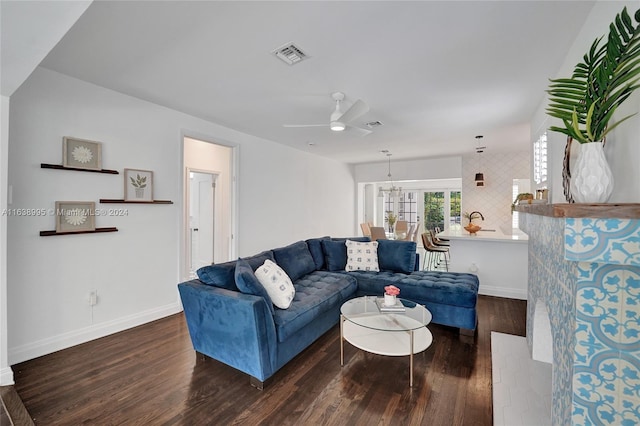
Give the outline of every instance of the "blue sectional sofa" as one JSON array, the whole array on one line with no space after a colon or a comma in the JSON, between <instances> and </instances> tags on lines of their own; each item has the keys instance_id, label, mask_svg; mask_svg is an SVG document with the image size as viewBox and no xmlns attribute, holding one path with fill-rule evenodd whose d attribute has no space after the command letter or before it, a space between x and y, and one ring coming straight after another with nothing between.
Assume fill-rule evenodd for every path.
<instances>
[{"instance_id":1,"label":"blue sectional sofa","mask_svg":"<svg viewBox=\"0 0 640 426\"><path fill-rule=\"evenodd\" d=\"M204 267L197 271L199 278L178 284L189 332L196 351L227 364L250 375L252 384L261 389L264 381L323 334L338 323L342 304L352 298L364 295L382 295L384 286L392 284L400 288L402 297L424 305L431 311L434 323L455 327L467 332L476 330L476 305L479 281L476 275L468 274L427 271L417 271L416 242L379 240L377 250L380 272L362 271L346 272L347 252L344 238L323 237L302 241L236 261ZM295 289L295 296L288 309L274 308L269 296L252 273L267 260L274 261L290 277ZM368 238L348 238L357 241L368 241Z\"/></svg>"}]
</instances>

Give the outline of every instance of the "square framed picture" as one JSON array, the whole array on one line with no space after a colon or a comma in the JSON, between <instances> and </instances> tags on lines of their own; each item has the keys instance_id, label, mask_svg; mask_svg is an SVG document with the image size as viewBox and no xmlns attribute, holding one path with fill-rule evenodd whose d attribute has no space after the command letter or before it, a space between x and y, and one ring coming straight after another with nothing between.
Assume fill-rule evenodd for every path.
<instances>
[{"instance_id":1,"label":"square framed picture","mask_svg":"<svg viewBox=\"0 0 640 426\"><path fill-rule=\"evenodd\" d=\"M101 148L102 144L98 142L70 137L65 136L63 139L63 166L83 169L98 170L102 170L101 155Z\"/></svg>"},{"instance_id":2,"label":"square framed picture","mask_svg":"<svg viewBox=\"0 0 640 426\"><path fill-rule=\"evenodd\" d=\"M73 201L56 201L55 205L56 209L56 232L72 232L95 231L95 202Z\"/></svg>"},{"instance_id":3,"label":"square framed picture","mask_svg":"<svg viewBox=\"0 0 640 426\"><path fill-rule=\"evenodd\" d=\"M153 172L148 170L130 169L124 168L124 183L125 187L124 196L124 201L137 202L153 202Z\"/></svg>"}]
</instances>

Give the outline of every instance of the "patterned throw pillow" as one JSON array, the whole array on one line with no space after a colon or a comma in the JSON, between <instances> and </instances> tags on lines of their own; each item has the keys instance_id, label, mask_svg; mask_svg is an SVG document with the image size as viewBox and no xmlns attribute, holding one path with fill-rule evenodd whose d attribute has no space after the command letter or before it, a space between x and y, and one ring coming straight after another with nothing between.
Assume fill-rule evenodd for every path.
<instances>
[{"instance_id":1,"label":"patterned throw pillow","mask_svg":"<svg viewBox=\"0 0 640 426\"><path fill-rule=\"evenodd\" d=\"M274 305L281 309L287 309L290 305L295 295L295 289L290 278L282 268L272 261L267 259L255 272L255 276L266 290Z\"/></svg>"},{"instance_id":2,"label":"patterned throw pillow","mask_svg":"<svg viewBox=\"0 0 640 426\"><path fill-rule=\"evenodd\" d=\"M348 240L346 240L347 254L348 259L345 269L347 271L354 271L358 270L369 271L379 271L378 258L377 253L378 243L377 241L371 242L359 242Z\"/></svg>"}]
</instances>

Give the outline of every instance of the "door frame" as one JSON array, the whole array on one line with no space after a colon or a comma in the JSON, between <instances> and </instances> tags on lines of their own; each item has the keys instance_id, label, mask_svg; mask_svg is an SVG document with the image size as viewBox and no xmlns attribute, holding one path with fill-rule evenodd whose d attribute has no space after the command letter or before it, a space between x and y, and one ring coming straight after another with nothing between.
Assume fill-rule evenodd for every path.
<instances>
[{"instance_id":1,"label":"door frame","mask_svg":"<svg viewBox=\"0 0 640 426\"><path fill-rule=\"evenodd\" d=\"M185 281L189 279L189 265L187 265L187 256L186 252L188 243L189 209L187 202L188 181L189 177L185 163L185 137L231 149L230 150L230 166L229 209L230 231L229 246L229 258L233 259L237 258L238 248L238 194L237 175L239 167L238 145L234 143L203 135L196 132L182 130L180 138L180 161L179 165L182 176L181 190L182 194L181 200L182 204L179 235L179 257L178 261L179 265L179 281ZM209 169L204 172L212 172Z\"/></svg>"}]
</instances>

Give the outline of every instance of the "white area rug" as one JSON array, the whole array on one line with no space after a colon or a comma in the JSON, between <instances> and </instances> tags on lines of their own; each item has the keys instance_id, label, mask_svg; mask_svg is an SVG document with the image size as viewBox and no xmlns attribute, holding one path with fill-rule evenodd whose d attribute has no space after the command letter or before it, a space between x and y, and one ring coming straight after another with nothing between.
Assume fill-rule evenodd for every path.
<instances>
[{"instance_id":1,"label":"white area rug","mask_svg":"<svg viewBox=\"0 0 640 426\"><path fill-rule=\"evenodd\" d=\"M551 425L551 414L552 368L551 364L535 361L530 357L525 337L493 332L491 338L494 426L544 426Z\"/></svg>"}]
</instances>

